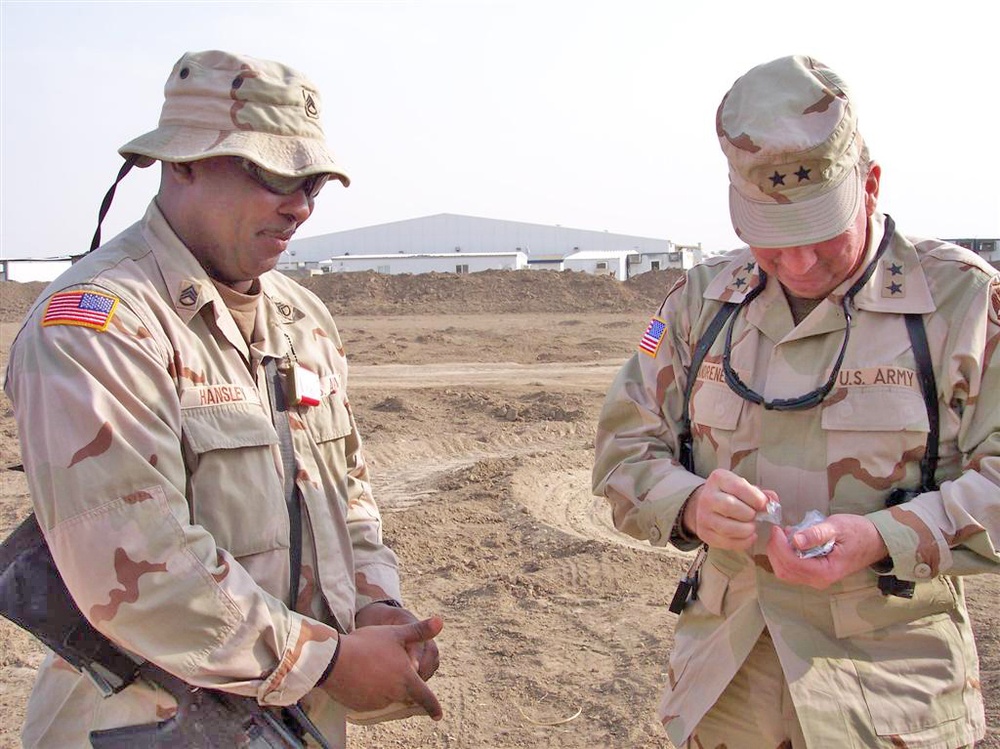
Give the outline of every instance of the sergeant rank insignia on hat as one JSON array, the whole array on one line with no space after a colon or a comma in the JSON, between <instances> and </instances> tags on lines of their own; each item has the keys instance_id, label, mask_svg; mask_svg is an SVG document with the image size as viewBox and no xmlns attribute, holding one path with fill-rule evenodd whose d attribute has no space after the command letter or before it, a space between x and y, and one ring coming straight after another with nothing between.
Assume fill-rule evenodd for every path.
<instances>
[{"instance_id":1,"label":"sergeant rank insignia on hat","mask_svg":"<svg viewBox=\"0 0 1000 749\"><path fill-rule=\"evenodd\" d=\"M638 349L647 355L655 357L666 329L666 322L658 317L653 317L639 342Z\"/></svg>"},{"instance_id":2,"label":"sergeant rank insignia on hat","mask_svg":"<svg viewBox=\"0 0 1000 749\"><path fill-rule=\"evenodd\" d=\"M119 302L118 298L104 293L78 290L59 292L49 299L41 322L42 326L67 325L88 327L101 331L106 330Z\"/></svg>"}]
</instances>

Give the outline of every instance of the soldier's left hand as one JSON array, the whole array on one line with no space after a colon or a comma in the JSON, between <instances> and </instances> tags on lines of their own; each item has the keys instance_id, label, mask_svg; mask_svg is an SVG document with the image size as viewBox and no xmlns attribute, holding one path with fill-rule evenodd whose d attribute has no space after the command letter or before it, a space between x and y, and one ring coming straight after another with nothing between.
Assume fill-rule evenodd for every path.
<instances>
[{"instance_id":1,"label":"soldier's left hand","mask_svg":"<svg viewBox=\"0 0 1000 749\"><path fill-rule=\"evenodd\" d=\"M884 542L874 524L862 515L835 514L815 525L796 533L791 539L783 528L773 526L766 552L775 575L783 581L823 589L856 572L884 558L888 552ZM831 540L835 542L829 554L811 558L800 558L795 549L804 550L824 544Z\"/></svg>"},{"instance_id":2,"label":"soldier's left hand","mask_svg":"<svg viewBox=\"0 0 1000 749\"><path fill-rule=\"evenodd\" d=\"M356 613L355 622L357 627L377 625L384 625L407 624L418 621L417 617L407 609L388 605L380 602L375 602L364 607ZM425 682L432 677L439 667L439 653L435 640L431 640L408 643L407 648L414 668Z\"/></svg>"}]
</instances>

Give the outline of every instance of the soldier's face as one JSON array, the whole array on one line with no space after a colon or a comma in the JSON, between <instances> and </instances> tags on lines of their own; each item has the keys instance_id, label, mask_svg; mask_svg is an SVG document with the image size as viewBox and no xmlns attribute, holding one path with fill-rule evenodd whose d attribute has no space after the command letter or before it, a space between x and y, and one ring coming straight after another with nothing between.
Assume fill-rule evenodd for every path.
<instances>
[{"instance_id":1,"label":"soldier's face","mask_svg":"<svg viewBox=\"0 0 1000 749\"><path fill-rule=\"evenodd\" d=\"M773 278L777 278L784 288L792 295L806 299L823 299L853 273L864 256L867 244L867 232L868 218L874 211L877 199L880 171L877 165L873 165L866 182L864 199L853 222L842 234L823 242L808 245L776 248L757 248L751 246L751 250L761 269Z\"/></svg>"},{"instance_id":2,"label":"soldier's face","mask_svg":"<svg viewBox=\"0 0 1000 749\"><path fill-rule=\"evenodd\" d=\"M232 157L215 157L190 163L190 180L185 185L186 220L183 228L173 227L212 278L228 283L247 282L274 268L296 230L312 213L315 198L302 189L283 195L270 190L240 166L239 159Z\"/></svg>"}]
</instances>

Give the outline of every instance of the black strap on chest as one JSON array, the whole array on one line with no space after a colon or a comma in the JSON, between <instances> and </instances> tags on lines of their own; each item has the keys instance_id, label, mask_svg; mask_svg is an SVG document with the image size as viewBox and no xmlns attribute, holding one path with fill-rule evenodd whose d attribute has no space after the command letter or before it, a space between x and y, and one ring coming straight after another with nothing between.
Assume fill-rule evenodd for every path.
<instances>
[{"instance_id":1,"label":"black strap on chest","mask_svg":"<svg viewBox=\"0 0 1000 749\"><path fill-rule=\"evenodd\" d=\"M721 306L697 343L693 352L691 362L689 366L682 411L682 430L678 440L678 459L682 466L690 472L694 473L693 449L689 407L691 396L698 371L704 359L722 328L738 306L735 302L726 302Z\"/></svg>"},{"instance_id":2,"label":"black strap on chest","mask_svg":"<svg viewBox=\"0 0 1000 749\"><path fill-rule=\"evenodd\" d=\"M918 370L917 375L929 422L929 432L925 452L921 462L921 492L932 491L938 488L935 476L939 455L939 440L940 424L936 380L922 316L916 313L905 314L907 330L915 356Z\"/></svg>"},{"instance_id":3,"label":"black strap on chest","mask_svg":"<svg viewBox=\"0 0 1000 749\"><path fill-rule=\"evenodd\" d=\"M287 413L288 409L281 375L275 358L266 358L264 365L267 380L272 419L278 436L280 453L282 458L284 479L284 492L289 521L290 597L290 606L294 611L298 593L301 571L302 543L302 523L301 500L295 479L296 473L296 465Z\"/></svg>"}]
</instances>

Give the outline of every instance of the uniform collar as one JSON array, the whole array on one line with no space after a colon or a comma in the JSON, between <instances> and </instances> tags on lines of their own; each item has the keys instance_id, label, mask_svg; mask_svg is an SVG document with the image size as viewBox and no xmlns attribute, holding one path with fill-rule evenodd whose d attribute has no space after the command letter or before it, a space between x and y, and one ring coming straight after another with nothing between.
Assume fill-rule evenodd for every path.
<instances>
[{"instance_id":1,"label":"uniform collar","mask_svg":"<svg viewBox=\"0 0 1000 749\"><path fill-rule=\"evenodd\" d=\"M177 314L187 324L205 305L212 303L221 309L225 307L214 284L192 253L172 229L154 200L150 204L143 219L142 228L164 280L167 292Z\"/></svg>"},{"instance_id":2,"label":"uniform collar","mask_svg":"<svg viewBox=\"0 0 1000 749\"><path fill-rule=\"evenodd\" d=\"M898 314L931 312L936 308L915 248L897 229L870 279L855 296L854 305L857 309ZM708 300L739 303L760 281L759 269L749 247L731 253L722 269L707 286L703 296ZM827 299L839 307L842 296L854 283L874 256L885 233L885 215L876 211L869 220L868 233L869 239L864 259L856 272L837 287ZM780 286L770 278L766 290L749 307L753 307L780 293Z\"/></svg>"},{"instance_id":3,"label":"uniform collar","mask_svg":"<svg viewBox=\"0 0 1000 749\"><path fill-rule=\"evenodd\" d=\"M924 314L934 311L936 307L915 247L897 229L891 238L885 253L879 260L875 270L868 282L856 295L854 301L856 309L878 312L901 314L917 313ZM876 211L869 221L869 243L865 264L871 259L885 232L885 216ZM834 293L843 293L853 282L852 278Z\"/></svg>"}]
</instances>

